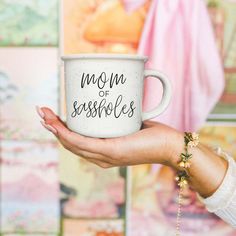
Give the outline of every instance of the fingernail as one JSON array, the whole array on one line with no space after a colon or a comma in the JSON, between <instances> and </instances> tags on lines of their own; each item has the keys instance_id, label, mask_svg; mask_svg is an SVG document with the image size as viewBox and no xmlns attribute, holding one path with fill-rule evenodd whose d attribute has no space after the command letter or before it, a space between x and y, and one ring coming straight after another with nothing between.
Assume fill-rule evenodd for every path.
<instances>
[{"instance_id":1,"label":"fingernail","mask_svg":"<svg viewBox=\"0 0 236 236\"><path fill-rule=\"evenodd\" d=\"M38 106L36 106L36 110L39 116L43 119L44 119L45 115L41 108Z\"/></svg>"},{"instance_id":2,"label":"fingernail","mask_svg":"<svg viewBox=\"0 0 236 236\"><path fill-rule=\"evenodd\" d=\"M45 128L51 132L55 134L57 134L57 130L53 127L52 126L47 124L43 121L40 121L43 127Z\"/></svg>"}]
</instances>

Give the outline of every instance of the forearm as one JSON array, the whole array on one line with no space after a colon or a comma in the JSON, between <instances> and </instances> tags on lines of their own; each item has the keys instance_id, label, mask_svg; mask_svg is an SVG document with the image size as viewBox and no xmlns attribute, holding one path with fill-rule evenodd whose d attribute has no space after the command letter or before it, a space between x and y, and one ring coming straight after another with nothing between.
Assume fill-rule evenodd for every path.
<instances>
[{"instance_id":1,"label":"forearm","mask_svg":"<svg viewBox=\"0 0 236 236\"><path fill-rule=\"evenodd\" d=\"M226 160L220 157L213 151L207 147L200 143L197 147L189 148L191 154L192 152L192 157L190 161L191 165L188 169L188 175L190 176L189 181L190 186L203 197L208 197L212 195L218 188L222 182L224 178L225 174L227 170L227 165L228 165ZM175 138L174 146L171 157L171 166L177 170L182 170L178 165L180 159L180 155L182 151L183 153L184 147L184 135L180 133Z\"/></svg>"}]
</instances>

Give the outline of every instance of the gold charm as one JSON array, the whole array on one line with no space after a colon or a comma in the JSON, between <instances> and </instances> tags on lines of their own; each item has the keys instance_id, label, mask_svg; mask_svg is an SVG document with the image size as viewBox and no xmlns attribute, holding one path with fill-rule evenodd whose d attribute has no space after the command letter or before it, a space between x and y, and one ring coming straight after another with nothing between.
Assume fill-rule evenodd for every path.
<instances>
[{"instance_id":1,"label":"gold charm","mask_svg":"<svg viewBox=\"0 0 236 236\"><path fill-rule=\"evenodd\" d=\"M191 163L187 161L188 162L183 163L185 164L184 167L185 168L187 169L188 168L191 166Z\"/></svg>"},{"instance_id":2,"label":"gold charm","mask_svg":"<svg viewBox=\"0 0 236 236\"><path fill-rule=\"evenodd\" d=\"M188 185L188 181L185 179L183 179L179 181L178 185L180 188L184 188Z\"/></svg>"},{"instance_id":3,"label":"gold charm","mask_svg":"<svg viewBox=\"0 0 236 236\"><path fill-rule=\"evenodd\" d=\"M184 168L185 166L185 162L181 161L179 164L179 167Z\"/></svg>"}]
</instances>

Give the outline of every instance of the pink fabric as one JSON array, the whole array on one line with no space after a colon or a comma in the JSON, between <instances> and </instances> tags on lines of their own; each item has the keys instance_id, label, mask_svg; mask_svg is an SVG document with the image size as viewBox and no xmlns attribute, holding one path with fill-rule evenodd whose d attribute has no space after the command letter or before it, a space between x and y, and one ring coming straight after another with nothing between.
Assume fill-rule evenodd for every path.
<instances>
[{"instance_id":1,"label":"pink fabric","mask_svg":"<svg viewBox=\"0 0 236 236\"><path fill-rule=\"evenodd\" d=\"M201 0L193 0L189 1L183 0L153 0L151 4L142 35L139 47L139 54L143 54L149 56L149 60L146 67L159 70L165 73L172 82L173 94L172 100L166 111L154 120L162 122L183 131L196 131L203 125L210 112L222 94L224 86L224 75L221 61L215 41L212 27L205 3ZM153 79L148 79L145 84L144 95L144 109L148 110L156 105L161 96L162 91L160 85ZM123 0L123 2L129 4L129 8L136 9L130 5L130 0ZM141 3L143 1L137 0Z\"/></svg>"}]
</instances>

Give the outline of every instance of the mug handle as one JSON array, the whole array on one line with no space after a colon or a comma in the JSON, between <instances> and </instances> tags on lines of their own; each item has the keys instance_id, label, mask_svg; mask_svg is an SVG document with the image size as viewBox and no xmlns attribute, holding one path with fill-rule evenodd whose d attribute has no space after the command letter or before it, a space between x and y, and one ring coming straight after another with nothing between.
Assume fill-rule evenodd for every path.
<instances>
[{"instance_id":1,"label":"mug handle","mask_svg":"<svg viewBox=\"0 0 236 236\"><path fill-rule=\"evenodd\" d=\"M153 70L145 70L144 73L144 79L145 79L150 76L155 78L159 80L162 84L163 89L163 93L161 102L152 110L148 112L143 112L142 115L142 121L143 121L154 118L155 117L159 115L163 112L165 111L165 110L168 106L171 99L171 91L172 91L170 82L165 75L160 72Z\"/></svg>"}]
</instances>

